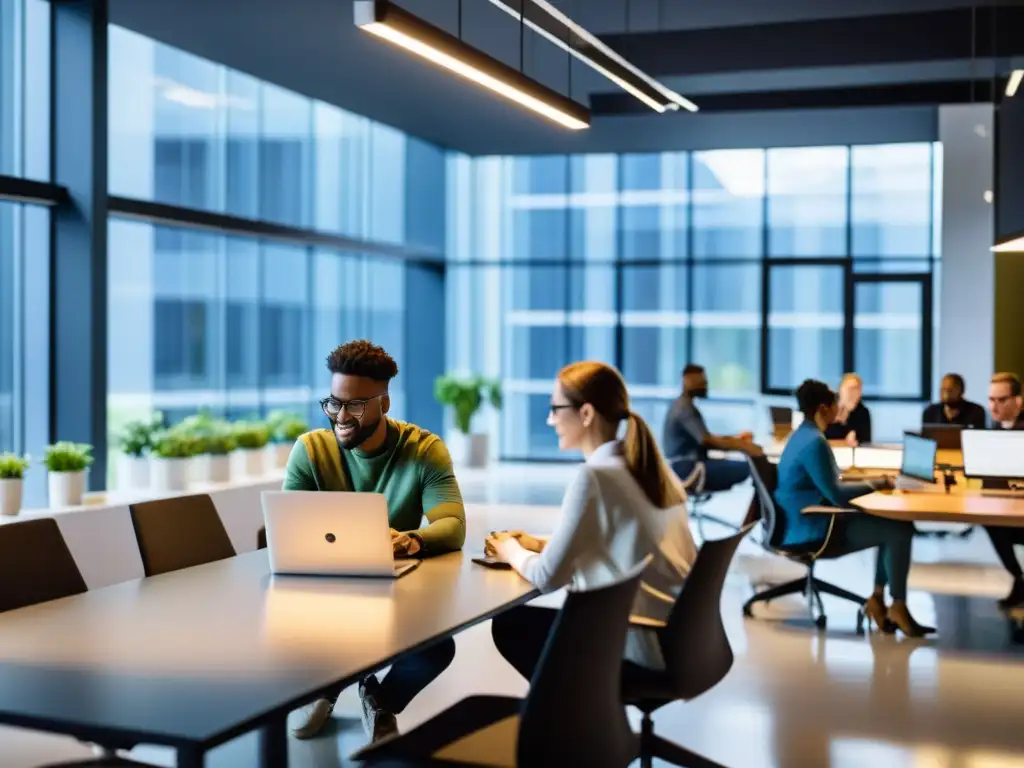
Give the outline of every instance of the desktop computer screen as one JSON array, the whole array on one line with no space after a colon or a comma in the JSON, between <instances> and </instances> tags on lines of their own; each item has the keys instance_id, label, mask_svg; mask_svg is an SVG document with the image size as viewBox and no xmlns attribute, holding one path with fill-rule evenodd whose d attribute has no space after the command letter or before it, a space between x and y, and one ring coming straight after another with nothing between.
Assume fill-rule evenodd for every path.
<instances>
[{"instance_id":1,"label":"desktop computer screen","mask_svg":"<svg viewBox=\"0 0 1024 768\"><path fill-rule=\"evenodd\" d=\"M935 482L934 469L937 450L937 442L913 433L905 433L900 474L908 477L926 482Z\"/></svg>"},{"instance_id":2,"label":"desktop computer screen","mask_svg":"<svg viewBox=\"0 0 1024 768\"><path fill-rule=\"evenodd\" d=\"M1024 479L1024 431L996 430L964 430L961 435L964 473L967 477L1018 479Z\"/></svg>"}]
</instances>

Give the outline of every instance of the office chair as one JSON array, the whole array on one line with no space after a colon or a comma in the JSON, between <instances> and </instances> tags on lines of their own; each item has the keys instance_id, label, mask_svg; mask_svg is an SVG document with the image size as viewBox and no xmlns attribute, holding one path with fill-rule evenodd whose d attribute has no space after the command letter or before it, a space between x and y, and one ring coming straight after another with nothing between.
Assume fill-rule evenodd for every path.
<instances>
[{"instance_id":1,"label":"office chair","mask_svg":"<svg viewBox=\"0 0 1024 768\"><path fill-rule=\"evenodd\" d=\"M153 576L232 557L236 554L210 495L191 495L131 504L130 512L146 576Z\"/></svg>"},{"instance_id":2,"label":"office chair","mask_svg":"<svg viewBox=\"0 0 1024 768\"><path fill-rule=\"evenodd\" d=\"M500 696L470 696L413 730L367 746L353 755L352 759L376 765L437 763L454 764L541 766L628 766L639 752L639 739L629 726L620 691L622 656L630 613L645 562L631 574L613 585L585 591L569 592L550 633L525 700Z\"/></svg>"},{"instance_id":3,"label":"office chair","mask_svg":"<svg viewBox=\"0 0 1024 768\"><path fill-rule=\"evenodd\" d=\"M774 504L774 495L778 482L777 467L764 456L747 457L760 506L763 531L761 545L767 551L803 565L808 569L805 577L770 587L752 596L743 606L743 612L746 617L753 617L752 605L759 602L767 603L776 598L788 595L802 593L807 597L810 620L821 630L828 626L821 595L828 594L854 603L858 606L856 630L859 635L863 632L863 606L867 599L814 576L815 563L820 559L833 529L830 525L825 544L800 549L782 548L783 521ZM830 514L831 507L814 507L806 509L805 513Z\"/></svg>"},{"instance_id":4,"label":"office chair","mask_svg":"<svg viewBox=\"0 0 1024 768\"><path fill-rule=\"evenodd\" d=\"M753 522L727 538L704 542L675 602L664 627L656 630L665 663L664 671L629 664L623 678L623 702L641 709L642 714L640 759L642 768L650 768L655 758L680 766L714 768L717 764L655 734L651 714L669 703L692 700L717 685L731 669L734 657L721 617L721 595L725 578L739 543L753 527Z\"/></svg>"},{"instance_id":5,"label":"office chair","mask_svg":"<svg viewBox=\"0 0 1024 768\"><path fill-rule=\"evenodd\" d=\"M680 480L687 493L687 500L690 506L690 517L696 521L698 530L701 540L705 540L706 536L703 526L705 520L718 524L732 531L738 531L740 526L713 515L707 514L701 511L702 506L711 500L714 494L710 492L704 491L704 485L706 473L705 462L697 461L688 477ZM671 468L671 463L666 464Z\"/></svg>"},{"instance_id":6,"label":"office chair","mask_svg":"<svg viewBox=\"0 0 1024 768\"><path fill-rule=\"evenodd\" d=\"M50 517L0 525L0 585L0 613L86 592L87 587L55 520Z\"/></svg>"}]
</instances>

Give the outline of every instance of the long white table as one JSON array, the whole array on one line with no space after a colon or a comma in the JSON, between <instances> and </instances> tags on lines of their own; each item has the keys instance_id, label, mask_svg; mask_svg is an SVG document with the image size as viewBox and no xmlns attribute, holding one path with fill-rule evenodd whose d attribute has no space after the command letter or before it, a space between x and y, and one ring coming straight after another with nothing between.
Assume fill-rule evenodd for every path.
<instances>
[{"instance_id":1,"label":"long white table","mask_svg":"<svg viewBox=\"0 0 1024 768\"><path fill-rule=\"evenodd\" d=\"M159 744L177 748L179 768L202 767L205 752L247 731L261 729L261 766L287 766L285 718L290 711L336 687L349 685L400 657L536 596L534 588L513 572L489 570L472 564L469 557L456 553L424 561L418 569L397 580L271 577L265 552L261 551L160 576L136 580L0 615L0 723L63 734L94 742Z\"/></svg>"}]
</instances>

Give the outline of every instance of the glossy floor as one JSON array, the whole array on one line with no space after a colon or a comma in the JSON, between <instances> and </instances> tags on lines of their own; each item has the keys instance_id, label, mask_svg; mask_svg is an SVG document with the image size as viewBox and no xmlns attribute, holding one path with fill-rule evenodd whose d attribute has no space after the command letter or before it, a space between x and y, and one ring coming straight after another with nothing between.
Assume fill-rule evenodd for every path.
<instances>
[{"instance_id":1,"label":"glossy floor","mask_svg":"<svg viewBox=\"0 0 1024 768\"><path fill-rule=\"evenodd\" d=\"M910 605L920 621L937 623L941 633L932 641L910 641L875 635L854 635L854 607L826 598L829 630L821 634L780 620L805 616L804 602L797 598L781 599L744 621L740 608L755 583L779 582L800 573L800 568L764 554L752 537L744 542L723 596L723 612L737 659L732 672L716 689L694 702L667 707L656 715L657 731L728 766L739 768L848 768L1024 768L1024 733L1020 716L1024 686L1024 646L1013 643L1010 629L995 609L992 598L1006 591L1007 583L982 530L965 538L915 539ZM479 549L487 530L515 527L550 533L570 467L504 467L461 478L469 509L469 550ZM493 649L487 624L458 635L456 662L399 717L406 729L468 694L482 692L524 694L527 686ZM350 764L346 757L363 742L354 690L344 693L331 725L318 740L289 743L293 766L331 768ZM23 768L89 754L72 740L0 728L0 767ZM856 591L870 590L873 555L864 553L823 564L819 575ZM214 768L252 765L254 761L255 739L245 737L212 752L206 764ZM739 521L750 497L749 486L717 498L706 511ZM163 749L140 747L132 756L158 765L173 766L173 756ZM705 530L711 538L724 532L710 523Z\"/></svg>"}]
</instances>

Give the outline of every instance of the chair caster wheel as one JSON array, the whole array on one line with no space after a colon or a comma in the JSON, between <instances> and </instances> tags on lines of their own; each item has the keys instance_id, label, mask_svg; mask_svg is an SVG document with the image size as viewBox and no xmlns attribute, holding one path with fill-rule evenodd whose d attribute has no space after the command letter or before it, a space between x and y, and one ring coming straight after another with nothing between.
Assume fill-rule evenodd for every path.
<instances>
[{"instance_id":1,"label":"chair caster wheel","mask_svg":"<svg viewBox=\"0 0 1024 768\"><path fill-rule=\"evenodd\" d=\"M820 615L822 616L817 617L814 622L817 628L822 630L826 629L827 625L827 617L824 615Z\"/></svg>"}]
</instances>

